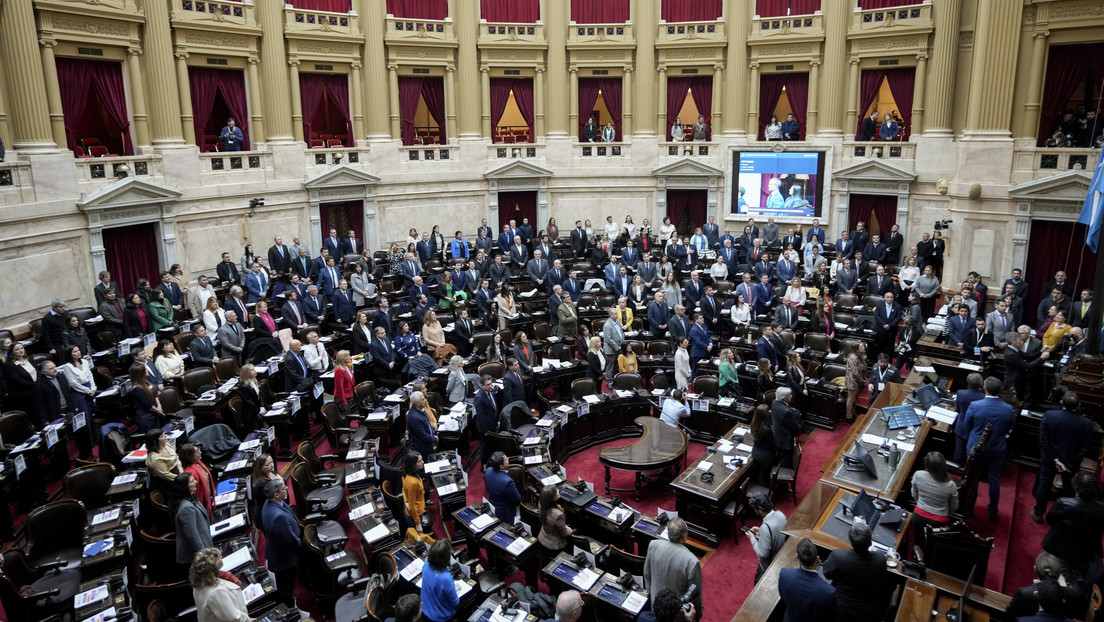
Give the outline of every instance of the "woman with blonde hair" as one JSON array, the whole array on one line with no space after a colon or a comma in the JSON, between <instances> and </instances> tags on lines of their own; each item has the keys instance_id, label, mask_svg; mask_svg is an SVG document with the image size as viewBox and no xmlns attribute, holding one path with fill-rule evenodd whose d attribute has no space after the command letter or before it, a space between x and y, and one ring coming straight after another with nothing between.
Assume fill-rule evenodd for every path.
<instances>
[{"instance_id":1,"label":"woman with blonde hair","mask_svg":"<svg viewBox=\"0 0 1104 622\"><path fill-rule=\"evenodd\" d=\"M256 369L253 364L249 363L241 366L239 372L238 395L241 401L241 414L242 422L246 430L251 431L258 429L260 419L266 411L261 398Z\"/></svg>"},{"instance_id":2,"label":"woman with blonde hair","mask_svg":"<svg viewBox=\"0 0 1104 622\"><path fill-rule=\"evenodd\" d=\"M742 393L740 389L738 373L734 352L731 348L725 348L720 351L719 376L719 394L723 397L730 397L739 400L743 399Z\"/></svg>"},{"instance_id":3,"label":"woman with blonde hair","mask_svg":"<svg viewBox=\"0 0 1104 622\"><path fill-rule=\"evenodd\" d=\"M605 356L601 350L601 338L597 336L592 336L589 341L589 347L587 353L587 364L588 362L587 375L594 381L597 391L601 386L605 364Z\"/></svg>"},{"instance_id":4,"label":"woman with blonde hair","mask_svg":"<svg viewBox=\"0 0 1104 622\"><path fill-rule=\"evenodd\" d=\"M202 319L205 327L210 335L215 335L222 324L225 323L225 315L224 311L220 306L218 299L214 295L207 299L205 309L202 314Z\"/></svg>"},{"instance_id":5,"label":"woman with blonde hair","mask_svg":"<svg viewBox=\"0 0 1104 622\"><path fill-rule=\"evenodd\" d=\"M798 277L794 277L790 282L785 294L790 298L790 304L795 307L800 307L804 305L807 295L801 281Z\"/></svg>"},{"instance_id":6,"label":"woman with blonde hair","mask_svg":"<svg viewBox=\"0 0 1104 622\"><path fill-rule=\"evenodd\" d=\"M499 323L499 329L504 329L508 328L509 319L517 316L518 312L511 287L504 282L495 298L495 303L497 307L497 312Z\"/></svg>"},{"instance_id":7,"label":"woman with blonde hair","mask_svg":"<svg viewBox=\"0 0 1104 622\"><path fill-rule=\"evenodd\" d=\"M463 368L464 364L464 359L459 355L453 355L449 362L449 373L447 381L446 392L450 403L455 404L465 400L467 393L468 381L467 376Z\"/></svg>"},{"instance_id":8,"label":"woman with blonde hair","mask_svg":"<svg viewBox=\"0 0 1104 622\"><path fill-rule=\"evenodd\" d=\"M341 409L345 412L349 411L349 406L348 402L353 399L354 393L355 380L352 365L351 356L349 350L341 350L336 353L334 361L334 396Z\"/></svg>"},{"instance_id":9,"label":"woman with blonde hair","mask_svg":"<svg viewBox=\"0 0 1104 622\"><path fill-rule=\"evenodd\" d=\"M446 344L443 328L441 325L434 310L431 309L426 312L424 323L422 329L422 338L425 344L426 349L431 356L435 356L437 348Z\"/></svg>"},{"instance_id":10,"label":"woman with blonde hair","mask_svg":"<svg viewBox=\"0 0 1104 622\"><path fill-rule=\"evenodd\" d=\"M189 581L193 589L193 594L196 610L197 622L248 622L252 619L247 610L240 582L234 575L222 571L223 559L219 548L205 548L198 551L193 558L189 570Z\"/></svg>"}]
</instances>

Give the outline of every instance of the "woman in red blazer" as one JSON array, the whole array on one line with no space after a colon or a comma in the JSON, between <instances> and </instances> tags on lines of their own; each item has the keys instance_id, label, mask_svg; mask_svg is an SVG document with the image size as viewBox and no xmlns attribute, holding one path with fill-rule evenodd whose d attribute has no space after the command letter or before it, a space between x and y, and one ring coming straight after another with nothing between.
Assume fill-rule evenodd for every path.
<instances>
[{"instance_id":1,"label":"woman in red blazer","mask_svg":"<svg viewBox=\"0 0 1104 622\"><path fill-rule=\"evenodd\" d=\"M335 399L341 407L347 411L348 409L347 401L353 398L355 382L352 368L351 367L351 356L349 350L342 350L337 353L335 358L334 379L334 395Z\"/></svg>"}]
</instances>

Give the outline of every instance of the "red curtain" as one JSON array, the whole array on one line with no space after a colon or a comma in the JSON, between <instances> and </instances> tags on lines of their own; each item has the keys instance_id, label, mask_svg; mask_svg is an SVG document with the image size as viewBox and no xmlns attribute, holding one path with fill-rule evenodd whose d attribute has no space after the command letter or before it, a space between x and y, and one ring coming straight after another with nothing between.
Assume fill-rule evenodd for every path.
<instances>
[{"instance_id":1,"label":"red curtain","mask_svg":"<svg viewBox=\"0 0 1104 622\"><path fill-rule=\"evenodd\" d=\"M672 223L678 223L683 217L687 217L692 227L696 227L698 223L702 223L706 221L707 192L703 190L667 190L667 214L671 219Z\"/></svg>"},{"instance_id":2,"label":"red curtain","mask_svg":"<svg viewBox=\"0 0 1104 622\"><path fill-rule=\"evenodd\" d=\"M351 146L353 140L350 123L348 78L344 75L302 73L300 77L300 95L305 139L309 142L315 132L329 132L345 136L345 146Z\"/></svg>"},{"instance_id":3,"label":"red curtain","mask_svg":"<svg viewBox=\"0 0 1104 622\"><path fill-rule=\"evenodd\" d=\"M1044 146L1046 140L1053 132L1056 123L1079 86L1085 82L1087 76L1091 75L1095 83L1094 91L1098 90L1100 84L1104 79L1104 43L1055 46L1050 46L1044 92L1038 141L1038 146Z\"/></svg>"},{"instance_id":4,"label":"red curtain","mask_svg":"<svg viewBox=\"0 0 1104 622\"><path fill-rule=\"evenodd\" d=\"M872 213L876 218L880 231L885 235L896 221L897 197L879 195L851 194L849 198L849 230L855 230L857 222L867 222Z\"/></svg>"},{"instance_id":5,"label":"red curtain","mask_svg":"<svg viewBox=\"0 0 1104 622\"><path fill-rule=\"evenodd\" d=\"M481 19L494 23L518 23L531 24L537 22L540 17L540 0L481 0ZM558 0L549 0L554 2Z\"/></svg>"},{"instance_id":6,"label":"red curtain","mask_svg":"<svg viewBox=\"0 0 1104 622\"><path fill-rule=\"evenodd\" d=\"M1042 291L1044 284L1052 280L1056 271L1063 270L1076 287L1075 300L1079 300L1081 289L1092 289L1096 271L1095 256L1085 243L1087 225L1078 223L1034 220L1031 226L1028 256L1024 266L1026 279L1029 285L1029 297L1025 307L1025 316L1030 320L1024 323L1033 325L1037 304L1050 293Z\"/></svg>"},{"instance_id":7,"label":"red curtain","mask_svg":"<svg viewBox=\"0 0 1104 622\"><path fill-rule=\"evenodd\" d=\"M691 94L694 100L700 115L704 116L707 125L710 129L707 133L707 140L711 138L711 120L713 76L697 76L692 79L691 88Z\"/></svg>"},{"instance_id":8,"label":"red curtain","mask_svg":"<svg viewBox=\"0 0 1104 622\"><path fill-rule=\"evenodd\" d=\"M581 24L617 24L627 22L629 18L629 0L571 0L571 21ZM561 0L549 0L555 2Z\"/></svg>"},{"instance_id":9,"label":"red curtain","mask_svg":"<svg viewBox=\"0 0 1104 622\"><path fill-rule=\"evenodd\" d=\"M492 127L498 127L509 100L509 96L512 90L514 80L511 78L496 78L490 80L490 99Z\"/></svg>"},{"instance_id":10,"label":"red curtain","mask_svg":"<svg viewBox=\"0 0 1104 622\"><path fill-rule=\"evenodd\" d=\"M670 131L682 107L689 89L691 90L692 78L688 77L668 77L667 94L667 140L673 140ZM679 120L684 124L697 122L695 120Z\"/></svg>"},{"instance_id":11,"label":"red curtain","mask_svg":"<svg viewBox=\"0 0 1104 622\"><path fill-rule=\"evenodd\" d=\"M440 77L423 78L421 94L426 104L429 114L438 122L438 140L439 144L446 144L447 140L445 131L446 125L445 107L444 80Z\"/></svg>"},{"instance_id":12,"label":"red curtain","mask_svg":"<svg viewBox=\"0 0 1104 622\"><path fill-rule=\"evenodd\" d=\"M620 77L609 77L605 78L578 78L579 103L578 136L581 142L583 138L583 129L594 109L600 91L612 119L615 130L615 140L621 141L621 125L622 81Z\"/></svg>"},{"instance_id":13,"label":"red curtain","mask_svg":"<svg viewBox=\"0 0 1104 622\"><path fill-rule=\"evenodd\" d=\"M160 283L160 274L156 228L153 223L148 223L123 227L102 229L102 236L105 253L106 268L120 285L124 296L136 291L138 278L147 278L153 283Z\"/></svg>"},{"instance_id":14,"label":"red curtain","mask_svg":"<svg viewBox=\"0 0 1104 622\"><path fill-rule=\"evenodd\" d=\"M189 67L189 78L193 112L193 119L197 141L202 148L204 143L203 136L212 134L217 135L226 119L211 118L215 107L216 95L221 94L228 110L243 134L242 150L249 150L249 139L248 130L249 120L243 71L237 70L223 70L200 67Z\"/></svg>"},{"instance_id":15,"label":"red curtain","mask_svg":"<svg viewBox=\"0 0 1104 622\"><path fill-rule=\"evenodd\" d=\"M535 142L534 129L534 91L533 80L530 78L519 78L514 80L512 88L514 93L514 98L519 110L529 127L529 132L530 142Z\"/></svg>"},{"instance_id":16,"label":"red curtain","mask_svg":"<svg viewBox=\"0 0 1104 622\"><path fill-rule=\"evenodd\" d=\"M792 74L784 74L787 76L786 85L786 94L796 121L799 123L799 137L804 138L806 118L807 118L809 81L807 73L794 73Z\"/></svg>"},{"instance_id":17,"label":"red curtain","mask_svg":"<svg viewBox=\"0 0 1104 622\"><path fill-rule=\"evenodd\" d=\"M789 74L760 74L760 88L759 127L758 140L765 140L764 130L780 99L783 89L787 83Z\"/></svg>"},{"instance_id":18,"label":"red curtain","mask_svg":"<svg viewBox=\"0 0 1104 622\"><path fill-rule=\"evenodd\" d=\"M886 71L886 78L894 100L897 106L897 110L904 123L899 129L903 136L902 140L908 140L910 135L911 121L913 106L915 79L915 67L891 69Z\"/></svg>"},{"instance_id":19,"label":"red curtain","mask_svg":"<svg viewBox=\"0 0 1104 622\"><path fill-rule=\"evenodd\" d=\"M708 21L719 19L722 15L722 0L663 0L661 11L662 19L668 22L685 22Z\"/></svg>"},{"instance_id":20,"label":"red curtain","mask_svg":"<svg viewBox=\"0 0 1104 622\"><path fill-rule=\"evenodd\" d=\"M387 12L397 18L442 20L448 17L448 0L387 0Z\"/></svg>"},{"instance_id":21,"label":"red curtain","mask_svg":"<svg viewBox=\"0 0 1104 622\"><path fill-rule=\"evenodd\" d=\"M509 94L513 92L515 101L523 118L528 126L530 141L533 141L533 92L532 79L526 78L496 78L490 80L490 97L492 126L497 127L500 123L509 99Z\"/></svg>"},{"instance_id":22,"label":"red curtain","mask_svg":"<svg viewBox=\"0 0 1104 622\"><path fill-rule=\"evenodd\" d=\"M105 130L122 134L123 155L134 155L126 106L126 94L123 85L121 63L109 61L93 61L81 59L59 58L56 61L68 146L75 154L83 154L79 139L90 137L103 137ZM95 95L112 127L105 128L90 119L98 119L98 115L86 116L86 109L90 101L90 94Z\"/></svg>"},{"instance_id":23,"label":"red curtain","mask_svg":"<svg viewBox=\"0 0 1104 622\"><path fill-rule=\"evenodd\" d=\"M757 0L756 10L756 14L762 17L774 17L790 15L810 15L821 9L821 0ZM834 0L842 2L843 0Z\"/></svg>"},{"instance_id":24,"label":"red curtain","mask_svg":"<svg viewBox=\"0 0 1104 622\"><path fill-rule=\"evenodd\" d=\"M876 69L874 70L862 70L860 82L860 95L859 116L855 139L859 141L861 134L861 127L863 122L866 117L866 113L875 100L882 83L886 76L886 70ZM879 126L882 119L878 119Z\"/></svg>"},{"instance_id":25,"label":"red curtain","mask_svg":"<svg viewBox=\"0 0 1104 622\"><path fill-rule=\"evenodd\" d=\"M414 120L421 94L423 79L418 77L399 77L398 81L401 119L402 120L401 131L403 145L417 145Z\"/></svg>"},{"instance_id":26,"label":"red curtain","mask_svg":"<svg viewBox=\"0 0 1104 622\"><path fill-rule=\"evenodd\" d=\"M363 216L362 212L363 202L359 201L351 201L342 203L323 203L320 207L320 235L324 238L328 236L331 225L338 228L338 237L345 238L349 228L353 229L358 239L363 245ZM344 223L338 215L344 216Z\"/></svg>"},{"instance_id":27,"label":"red curtain","mask_svg":"<svg viewBox=\"0 0 1104 622\"><path fill-rule=\"evenodd\" d=\"M499 229L513 219L520 225L523 218L529 218L530 224L536 226L537 191L514 191L510 192L498 192Z\"/></svg>"},{"instance_id":28,"label":"red curtain","mask_svg":"<svg viewBox=\"0 0 1104 622\"><path fill-rule=\"evenodd\" d=\"M882 9L913 5L918 5L922 3L918 0L859 0L859 7L863 10Z\"/></svg>"},{"instance_id":29,"label":"red curtain","mask_svg":"<svg viewBox=\"0 0 1104 622\"><path fill-rule=\"evenodd\" d=\"M338 13L347 13L352 9L351 0L286 0L295 7L303 10L324 11Z\"/></svg>"}]
</instances>

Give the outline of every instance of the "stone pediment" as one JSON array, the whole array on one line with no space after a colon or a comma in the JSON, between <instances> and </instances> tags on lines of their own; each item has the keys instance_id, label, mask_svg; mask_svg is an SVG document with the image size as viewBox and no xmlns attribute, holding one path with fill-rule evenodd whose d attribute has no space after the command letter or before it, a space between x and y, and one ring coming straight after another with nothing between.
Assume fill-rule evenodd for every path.
<instances>
[{"instance_id":1,"label":"stone pediment","mask_svg":"<svg viewBox=\"0 0 1104 622\"><path fill-rule=\"evenodd\" d=\"M84 211L97 211L133 207L144 207L176 200L183 194L169 187L135 177L128 177L87 195L77 202L77 206Z\"/></svg>"},{"instance_id":2,"label":"stone pediment","mask_svg":"<svg viewBox=\"0 0 1104 622\"><path fill-rule=\"evenodd\" d=\"M723 170L703 163L692 158L684 157L671 163L653 169L652 173L656 176L689 177L719 177L723 175Z\"/></svg>"},{"instance_id":3,"label":"stone pediment","mask_svg":"<svg viewBox=\"0 0 1104 622\"><path fill-rule=\"evenodd\" d=\"M374 185L380 182L381 178L344 163L332 167L304 181L304 187L308 190L316 190L356 186Z\"/></svg>"},{"instance_id":4,"label":"stone pediment","mask_svg":"<svg viewBox=\"0 0 1104 622\"><path fill-rule=\"evenodd\" d=\"M833 178L839 180L856 180L890 182L913 182L918 175L913 170L905 168L885 160L876 158L871 158L833 172Z\"/></svg>"},{"instance_id":5,"label":"stone pediment","mask_svg":"<svg viewBox=\"0 0 1104 622\"><path fill-rule=\"evenodd\" d=\"M553 171L535 164L521 160L515 160L490 169L483 174L485 178L491 180L525 179L540 178L547 178L553 175Z\"/></svg>"},{"instance_id":6,"label":"stone pediment","mask_svg":"<svg viewBox=\"0 0 1104 622\"><path fill-rule=\"evenodd\" d=\"M1092 177L1088 171L1074 170L1057 174L1046 178L1029 181L1014 186L1009 189L1009 195L1013 198L1019 200L1029 200L1053 202L1074 202L1082 204L1087 196Z\"/></svg>"}]
</instances>

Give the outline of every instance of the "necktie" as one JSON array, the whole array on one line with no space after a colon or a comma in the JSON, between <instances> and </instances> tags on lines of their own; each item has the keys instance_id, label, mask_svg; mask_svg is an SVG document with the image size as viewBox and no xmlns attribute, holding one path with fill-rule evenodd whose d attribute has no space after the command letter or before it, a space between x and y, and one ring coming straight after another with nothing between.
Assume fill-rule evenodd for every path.
<instances>
[{"instance_id":1,"label":"necktie","mask_svg":"<svg viewBox=\"0 0 1104 622\"><path fill-rule=\"evenodd\" d=\"M1081 308L1081 318L1083 319L1085 315L1085 313L1088 307L1088 304L1083 304Z\"/></svg>"},{"instance_id":2,"label":"necktie","mask_svg":"<svg viewBox=\"0 0 1104 622\"><path fill-rule=\"evenodd\" d=\"M208 349L213 351L213 346L211 341L209 337L205 337L203 342Z\"/></svg>"},{"instance_id":3,"label":"necktie","mask_svg":"<svg viewBox=\"0 0 1104 622\"><path fill-rule=\"evenodd\" d=\"M331 281L334 286L336 286L338 282L336 274L336 270L334 268L330 268L330 273Z\"/></svg>"},{"instance_id":4,"label":"necktie","mask_svg":"<svg viewBox=\"0 0 1104 622\"><path fill-rule=\"evenodd\" d=\"M284 249L282 246L277 248L282 258L283 256L284 258Z\"/></svg>"},{"instance_id":5,"label":"necktie","mask_svg":"<svg viewBox=\"0 0 1104 622\"><path fill-rule=\"evenodd\" d=\"M300 365L303 374L305 375L307 371L307 368L304 361L300 355L296 353L295 356L296 359Z\"/></svg>"},{"instance_id":6,"label":"necktie","mask_svg":"<svg viewBox=\"0 0 1104 622\"><path fill-rule=\"evenodd\" d=\"M1002 313L1003 314L999 314L1001 318L1002 325L1002 329L1006 329L1007 325L1006 324L1006 320L1004 314Z\"/></svg>"},{"instance_id":7,"label":"necktie","mask_svg":"<svg viewBox=\"0 0 1104 622\"><path fill-rule=\"evenodd\" d=\"M302 324L302 319L300 313L298 309L298 305L293 302L291 306L295 315L297 324Z\"/></svg>"}]
</instances>

